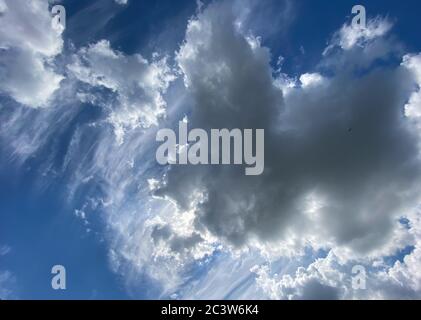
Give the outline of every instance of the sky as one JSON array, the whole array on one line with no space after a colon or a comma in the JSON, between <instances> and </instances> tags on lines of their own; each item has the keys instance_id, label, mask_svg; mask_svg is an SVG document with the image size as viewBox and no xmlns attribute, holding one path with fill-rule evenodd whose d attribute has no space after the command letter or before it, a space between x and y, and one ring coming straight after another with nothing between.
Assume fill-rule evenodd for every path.
<instances>
[{"instance_id":1,"label":"sky","mask_svg":"<svg viewBox=\"0 0 421 320\"><path fill-rule=\"evenodd\" d=\"M50 1L0 0L0 299L420 299L421 295L421 46L419 14L421 4L416 0L394 1L261 0L157 1L130 0ZM177 129L180 121L187 121L190 128L265 129L265 171L259 176L246 176L241 166L161 165L155 160L157 131L164 128ZM367 24L362 30L352 26L352 7L358 3L366 8ZM54 28L50 11L58 3L66 8L66 28ZM52 268L58 264L66 268L66 289L54 290ZM364 269L364 288L354 286L355 266Z\"/></svg>"}]
</instances>

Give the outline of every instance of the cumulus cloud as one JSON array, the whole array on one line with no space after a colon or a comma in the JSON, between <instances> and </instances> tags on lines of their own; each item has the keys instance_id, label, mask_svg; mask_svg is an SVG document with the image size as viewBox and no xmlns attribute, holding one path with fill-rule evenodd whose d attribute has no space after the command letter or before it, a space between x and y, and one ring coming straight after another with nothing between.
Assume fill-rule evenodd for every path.
<instances>
[{"instance_id":1,"label":"cumulus cloud","mask_svg":"<svg viewBox=\"0 0 421 320\"><path fill-rule=\"evenodd\" d=\"M384 267L380 272L376 265L384 263L383 258L417 242L411 230L403 226L400 219L414 210L419 200L419 165L418 130L409 117L401 117L413 100L408 98L418 93L416 56L407 56L401 65L372 69L357 78L352 67L361 67L356 58L364 54L364 67L369 67L379 58L400 57L395 43L383 34L358 40L363 44L328 52L320 63L321 69L303 74L297 80L275 78L270 62L270 50L261 46L259 38L244 33L230 5L218 3L210 6L189 21L185 40L177 54L176 60L182 73L185 88L177 87L177 95L190 106L187 110L190 128L264 128L266 132L266 171L261 177L245 177L240 167L172 167L163 170L156 169L150 155L154 153L154 128L140 135L136 125L125 131L124 143L117 147L109 145L106 135L97 142L93 159L76 166L85 177L100 175L105 181L106 197L101 202L108 215L106 219L112 231L110 257L115 270L125 275L128 283L137 283L146 274L160 290L159 296L167 297L176 292L176 297L224 296L246 280L248 288L242 297L265 296L278 299L388 297L399 284L391 279L391 273L407 280L401 286L410 288L410 279L417 263L416 250L402 262ZM137 56L126 56L110 48L106 41L81 49L69 69L81 81L93 87L104 87L116 94L119 104L130 98L131 87L142 92L145 82L140 81L151 64ZM299 267L274 277L265 263L254 268L250 262L240 278L229 277L232 286L222 286L212 295L205 295L203 288L215 288L216 277L210 273L197 283L188 276L188 269L203 268L216 251L229 249L224 262L218 262L223 269L244 256L236 253L242 250L261 250L254 258L275 260L285 255L293 259L302 256L308 247L330 251L326 258L320 258L306 267ZM372 290L359 295L349 289L353 263L361 263L371 269ZM153 97L136 96L134 101L152 101L164 92L172 75L156 84ZM139 72L123 77L117 70L128 64ZM177 123L184 114L171 112L166 123ZM256 289L250 276L257 273ZM416 291L410 289L406 296L416 296ZM287 91L280 83L289 83ZM329 75L322 72L329 65ZM139 182L150 176L147 184ZM148 197L151 189L155 197ZM77 146L72 152L79 153Z\"/></svg>"},{"instance_id":2,"label":"cumulus cloud","mask_svg":"<svg viewBox=\"0 0 421 320\"><path fill-rule=\"evenodd\" d=\"M286 274L281 276L275 275L270 275L271 271L269 265L255 266L250 270L256 274L256 283L268 295L270 299L282 300L289 299L320 300L334 300L339 298L346 285L347 280L344 274L339 271L337 263L334 259L334 255L330 254L324 259L319 259L307 268L299 267L293 275Z\"/></svg>"},{"instance_id":3,"label":"cumulus cloud","mask_svg":"<svg viewBox=\"0 0 421 320\"><path fill-rule=\"evenodd\" d=\"M351 49L355 46L364 46L371 41L388 33L392 27L392 23L388 20L380 17L369 20L367 26L362 28L351 25L346 24L337 32L335 36L337 43L342 49L347 50Z\"/></svg>"},{"instance_id":4,"label":"cumulus cloud","mask_svg":"<svg viewBox=\"0 0 421 320\"><path fill-rule=\"evenodd\" d=\"M186 35L186 41L178 53L177 60L184 75L186 87L194 99L194 106L189 119L189 126L207 129L214 128L256 128L266 128L270 122L276 119L282 104L282 92L273 85L269 63L270 58L269 51L259 45L258 39L252 37L246 38L236 29L232 8L221 9L218 5L211 5L195 19L190 20ZM189 167L174 167L168 172L166 185L157 192L175 199L183 210L190 209L192 201L191 196L197 192L204 192L207 200L200 204L201 212L196 212L197 222L201 221L206 225L208 220L210 229L222 238L226 237L230 240L240 244L249 233L247 220L250 224L259 223L250 215L259 196L255 195L261 178L252 179L247 183L241 175L240 170L228 168L223 169L206 167L199 168ZM231 183L238 178L235 188ZM243 198L249 191L251 197ZM213 183L215 188L207 188ZM230 192L223 191L226 187Z\"/></svg>"},{"instance_id":5,"label":"cumulus cloud","mask_svg":"<svg viewBox=\"0 0 421 320\"><path fill-rule=\"evenodd\" d=\"M419 268L421 263L419 245L421 243L419 226L420 216L419 211L409 215L408 228L396 227L396 233L400 235L400 248L406 249L406 253L400 258L395 257L392 263L387 260L396 255L395 251L373 260L369 258L349 259L343 259L343 252L339 249L330 251L326 257L317 259L307 267L299 267L294 270L280 274L275 273L272 267L267 264L256 265L250 270L255 274L257 286L271 299L401 299L419 299L421 293ZM353 278L358 274L352 271L355 266L364 268L363 277L365 284L363 288L353 288Z\"/></svg>"},{"instance_id":6,"label":"cumulus cloud","mask_svg":"<svg viewBox=\"0 0 421 320\"><path fill-rule=\"evenodd\" d=\"M164 116L166 104L162 96L169 84L174 78L165 58L160 59L154 55L154 61L149 62L140 55L126 56L120 52L113 50L108 41L104 40L79 50L74 57L74 62L68 66L69 71L79 80L95 87L104 87L117 94L118 106L110 106L113 110L108 120L113 124L118 142L122 143L124 136L125 128L148 127L157 123L159 117Z\"/></svg>"},{"instance_id":7,"label":"cumulus cloud","mask_svg":"<svg viewBox=\"0 0 421 320\"><path fill-rule=\"evenodd\" d=\"M211 287L216 278L210 275L198 282L191 283L187 270L203 266L217 250L255 248L272 260L285 255L292 258L303 255L306 248L333 250L327 258L272 280L265 266L252 269L258 274L257 284L268 297L297 299L323 297L328 298L355 297L348 289L351 263L365 263L369 266L407 246L417 243L398 219L414 209L419 199L418 137L416 128L408 119L401 116L408 99L416 90L414 72L408 69L408 57L402 65L371 71L362 77L355 77L352 70L341 68L338 62L351 64L360 51L371 52L367 46L332 52L322 60L330 65L333 75L324 75L322 70L304 74L297 80L275 78L271 69L269 50L261 46L258 38L243 33L230 6L221 3L210 6L189 22L185 41L176 55L186 88L178 92L192 107L188 111L189 126L205 128L266 128L266 173L259 177L244 177L242 169L235 167L170 167L159 180L162 171L146 169L154 166L148 154L154 154L154 130L140 137L137 130L127 132L124 144L117 148L110 147L106 138L100 140L88 176L96 175L98 167L107 181L107 220L113 233L110 256L115 270L126 275L128 283L136 283L144 274L154 280L164 298L177 291L177 297L198 297L202 287ZM123 95L127 92L119 77L91 66L84 71L73 69L79 80L94 86L102 86ZM386 44L383 55L398 54L383 37L377 40ZM151 199L141 180L145 180L145 175L150 177L148 185L158 199ZM87 53L95 45L82 50L77 59L91 59ZM278 84L283 81L290 83L289 88L282 93ZM368 67L381 55L375 54L366 59ZM384 297L388 296L385 282L378 281ZM117 60L123 59L121 53L105 50ZM233 289L222 286L216 293L223 295ZM255 297L258 292L248 288L246 297ZM126 202L128 195L145 203ZM274 287L266 290L265 282L272 282ZM243 259L234 255L228 261ZM370 298L379 293L370 290ZM377 49L374 37L371 48ZM372 277L380 277L377 269ZM178 123L178 117L168 120ZM349 50L355 50L355 54L348 55Z\"/></svg>"},{"instance_id":8,"label":"cumulus cloud","mask_svg":"<svg viewBox=\"0 0 421 320\"><path fill-rule=\"evenodd\" d=\"M300 81L302 85L303 88L320 85L323 81L324 80L322 76L318 73L306 73L300 76Z\"/></svg>"},{"instance_id":9,"label":"cumulus cloud","mask_svg":"<svg viewBox=\"0 0 421 320\"><path fill-rule=\"evenodd\" d=\"M409 117L416 120L420 120L421 116L421 58L421 54L416 55L407 55L404 57L402 65L406 68L413 74L414 78L415 91L411 96L409 101L405 107L405 114Z\"/></svg>"},{"instance_id":10,"label":"cumulus cloud","mask_svg":"<svg viewBox=\"0 0 421 320\"><path fill-rule=\"evenodd\" d=\"M177 60L184 75L186 87L194 102L189 121L190 127L211 128L262 128L266 130L266 153L265 174L257 177L244 177L236 167L171 167L165 178L165 183L155 194L173 199L182 210L194 210L196 228L210 232L226 243L239 247L256 243L271 245L276 241L278 248L289 248L295 243L302 248L309 244L328 247L341 246L359 254L374 254L386 247L396 219L416 206L420 197L418 149L417 137L408 121L401 117L407 97L411 90L411 77L399 67L373 71L362 77L357 78L341 69L333 69L335 74L324 81L318 73L301 75L302 86L295 87L284 98L272 75L269 50L260 45L258 40L239 31L231 7L221 4L214 4L189 22L185 42L178 53ZM205 200L197 206L193 205L191 196L196 192L202 193ZM362 38L376 42L371 32ZM340 52L326 59L336 60ZM378 37L384 33L374 32Z\"/></svg>"},{"instance_id":11,"label":"cumulus cloud","mask_svg":"<svg viewBox=\"0 0 421 320\"><path fill-rule=\"evenodd\" d=\"M0 20L0 76L1 82L0 91L9 95L19 103L32 107L38 107L45 106L55 91L60 87L60 83L63 77L55 72L51 64L52 59L61 52L63 44L60 31L52 27L48 2L39 0L24 3L15 1L4 0L0 4L1 15Z\"/></svg>"}]
</instances>

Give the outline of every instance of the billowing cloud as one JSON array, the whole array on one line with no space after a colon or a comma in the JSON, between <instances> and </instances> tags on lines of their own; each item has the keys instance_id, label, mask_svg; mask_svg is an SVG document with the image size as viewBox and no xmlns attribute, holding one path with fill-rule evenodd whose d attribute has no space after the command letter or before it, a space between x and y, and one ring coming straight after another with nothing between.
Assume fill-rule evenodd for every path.
<instances>
[{"instance_id":1,"label":"billowing cloud","mask_svg":"<svg viewBox=\"0 0 421 320\"><path fill-rule=\"evenodd\" d=\"M332 68L334 75L324 79L318 74L306 74L300 77L302 85L294 88L283 98L272 74L269 51L260 45L257 39L243 34L236 28L235 17L229 7L214 4L189 23L185 43L180 49L177 59L184 76L187 89L195 103L189 118L189 127L210 128L262 128L266 130L266 169L261 177L245 177L237 167L214 168L208 167L172 167L166 175L165 184L156 194L172 198L182 210L194 210L196 227L200 230L206 230L230 244L240 246L253 243L277 243L280 248L298 242L302 248L307 244L326 246L343 246L361 254L369 254L387 245L395 220L416 206L420 197L419 181L418 140L409 121L402 116L406 99L411 90L411 77L400 67L374 71L357 78L345 70ZM197 192L203 193L205 201L192 208L192 197ZM340 52L326 59L336 60ZM370 41L375 41L370 32Z\"/></svg>"},{"instance_id":2,"label":"billowing cloud","mask_svg":"<svg viewBox=\"0 0 421 320\"><path fill-rule=\"evenodd\" d=\"M108 41L104 40L81 49L74 57L74 62L68 66L69 71L79 80L95 87L104 87L117 94L117 101L118 105L109 107L113 109L109 119L114 126L117 139L121 143L124 137L125 128L148 127L157 123L159 117L164 116L166 104L162 96L169 84L174 78L165 58L159 59L154 55L154 61L150 63L140 55L128 56L112 49Z\"/></svg>"},{"instance_id":3,"label":"billowing cloud","mask_svg":"<svg viewBox=\"0 0 421 320\"><path fill-rule=\"evenodd\" d=\"M278 275L269 264L257 265L250 269L256 276L256 283L270 299L320 299L325 298L332 299L418 299L421 293L419 268L421 264L420 253L420 233L419 226L420 216L419 212L415 212L409 215L407 227L397 227L395 233L402 235L399 243L401 250L407 252L399 259L395 258L393 262L388 261L395 253L374 259L367 258L351 259L343 259L341 250L331 250L326 257L318 258L307 267L298 267L295 271L285 272ZM353 281L359 274L363 277L364 284L363 288L355 287ZM360 268L358 272L352 271L356 266Z\"/></svg>"},{"instance_id":4,"label":"billowing cloud","mask_svg":"<svg viewBox=\"0 0 421 320\"><path fill-rule=\"evenodd\" d=\"M408 103L405 107L405 112L408 117L417 121L419 121L421 117L421 58L421 54L416 55L406 55L403 60L403 66L409 70L413 74L414 78L414 86L416 90L412 94Z\"/></svg>"},{"instance_id":5,"label":"billowing cloud","mask_svg":"<svg viewBox=\"0 0 421 320\"><path fill-rule=\"evenodd\" d=\"M280 276L276 275L272 276L270 274L271 271L268 265L256 266L250 270L257 274L256 281L257 285L262 288L264 292L268 295L270 299L282 300L286 299L327 300L338 299L346 286L346 276L337 270L337 262L335 266L334 255L330 255L324 259L319 259L307 268L299 267L296 272L292 276L288 274Z\"/></svg>"},{"instance_id":6,"label":"billowing cloud","mask_svg":"<svg viewBox=\"0 0 421 320\"><path fill-rule=\"evenodd\" d=\"M53 58L62 51L63 42L60 30L53 28L49 11L48 2L40 0L32 1L27 3L5 0L0 3L0 82L0 91L9 95L19 103L33 107L41 107L46 105L55 91L60 87L60 83L63 77L55 72L51 64Z\"/></svg>"}]
</instances>

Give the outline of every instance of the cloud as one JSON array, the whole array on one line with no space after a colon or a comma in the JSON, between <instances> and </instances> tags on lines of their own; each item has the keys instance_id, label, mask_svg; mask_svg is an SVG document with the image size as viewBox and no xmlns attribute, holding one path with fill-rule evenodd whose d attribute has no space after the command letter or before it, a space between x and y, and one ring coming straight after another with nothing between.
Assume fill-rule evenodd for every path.
<instances>
[{"instance_id":1,"label":"cloud","mask_svg":"<svg viewBox=\"0 0 421 320\"><path fill-rule=\"evenodd\" d=\"M4 13L6 11L7 7L6 2L5 4L5 0L0 0L0 13Z\"/></svg>"},{"instance_id":2,"label":"cloud","mask_svg":"<svg viewBox=\"0 0 421 320\"><path fill-rule=\"evenodd\" d=\"M214 128L266 128L268 122L275 118L282 103L282 93L273 85L269 65L270 56L268 49L260 47L258 39L252 37L246 38L235 28L233 10L228 5L223 9L218 5L212 4L196 19L192 19L189 23L186 35L186 41L178 53L177 60L184 75L185 84L194 101L194 106L189 119L189 126L207 129ZM257 185L260 179L256 179L244 184L238 169L213 170L208 167L197 168L191 167L174 167L168 172L166 184L157 194L174 198L183 211L190 209L191 197L196 192L205 192L207 200L200 205L202 213L196 212L197 223L206 225L208 220L211 231L221 238L227 237L234 242L241 243L248 234L246 222L247 216L253 208L256 197L252 194L246 203L240 200L252 189L258 190ZM232 182L237 179L238 185L228 193L222 190L233 187ZM221 190L209 189L207 184L216 183L215 187ZM256 105L261 109L256 113ZM213 177L207 182L206 178Z\"/></svg>"},{"instance_id":3,"label":"cloud","mask_svg":"<svg viewBox=\"0 0 421 320\"><path fill-rule=\"evenodd\" d=\"M323 53L324 58L320 63L320 67L329 69L331 68L342 69L349 72L364 71L370 68L374 61L390 62L394 58L403 56L404 49L402 45L390 32L393 26L389 19L379 16L368 20L366 28L359 28L346 23L342 27L339 31L335 32Z\"/></svg>"},{"instance_id":4,"label":"cloud","mask_svg":"<svg viewBox=\"0 0 421 320\"><path fill-rule=\"evenodd\" d=\"M420 248L420 214L415 201L413 209L401 210L407 214L405 225L400 222L394 222L393 233L389 238L389 245L373 257L359 257L355 260L356 256L343 247L336 248L330 251L326 258L319 258L307 268L297 268L295 272L281 275L273 274L272 268L266 264L255 266L250 270L256 274L256 283L269 298L276 299L321 299L329 292L334 295L327 298L354 299L418 299L421 294L419 269L421 265ZM413 130L412 124L419 129L419 111L421 107L419 100L420 74L420 62L419 55L410 54L403 57L400 71L409 71L411 75L407 80L412 92L406 106L403 102L407 125ZM353 274L350 269L357 264L363 264L367 271L367 290L353 290L351 282ZM310 204L311 212L317 212L321 204L313 199ZM398 258L398 251L413 248L401 258ZM287 94L295 91L291 87ZM392 263L386 261L393 257ZM305 89L305 83L300 79ZM416 156L414 161L420 159ZM414 134L418 134L415 129Z\"/></svg>"},{"instance_id":5,"label":"cloud","mask_svg":"<svg viewBox=\"0 0 421 320\"><path fill-rule=\"evenodd\" d=\"M389 20L379 17L369 20L367 25L365 28L361 28L346 24L335 34L335 38L336 44L340 46L343 50L348 50L356 46L362 47L367 45L371 41L383 36L388 33L391 29L393 25Z\"/></svg>"},{"instance_id":6,"label":"cloud","mask_svg":"<svg viewBox=\"0 0 421 320\"><path fill-rule=\"evenodd\" d=\"M413 74L414 78L414 84L416 88L415 92L411 96L409 101L405 107L405 113L408 117L419 121L421 117L421 58L421 54L416 55L408 55L404 56L402 65L406 68Z\"/></svg>"},{"instance_id":7,"label":"cloud","mask_svg":"<svg viewBox=\"0 0 421 320\"><path fill-rule=\"evenodd\" d=\"M146 274L159 290L151 295L167 297L174 293L179 297L249 297L266 296L271 298L294 299L374 297L390 297L396 283L379 279L381 274L377 268L371 271L372 289L360 295L349 289L352 265L360 262L369 268L417 241L399 220L415 209L419 201L419 164L418 131L409 118L402 117L408 98L417 93L414 60L403 59L403 64L380 68L371 68L376 59L391 55L400 58L396 43L382 35L351 49L339 49L324 56L319 69L299 76L300 81L276 78L270 65L270 51L260 45L259 39L239 29L233 8L225 3L217 3L209 6L189 21L185 40L177 54L177 62L182 74L185 88L176 87L176 94L187 107L189 126L205 128L266 128L266 173L259 177L244 177L242 168L233 167L171 167L163 170L155 168L148 154L154 154L154 128L140 137L135 128L126 132L124 143L111 151L106 138L100 143L93 164L102 170L108 181L108 222L113 232L110 257L116 271L125 275L132 290ZM214 288L215 276L207 269L214 256L221 250L226 254L224 263L220 261L212 262L212 270L219 270L244 259L238 252L260 250L255 259L276 261L285 257L298 262L308 249L329 251L327 258L319 258L307 267L297 266L273 279L267 267L258 266L252 270L259 276L254 287L249 267L212 295L205 295L203 288ZM124 95L126 88L111 71L107 74L90 67L87 73L80 72L77 78L91 85L102 86ZM184 114L172 109L163 125L177 123ZM354 71L361 66L355 58L366 54L364 64L368 72L357 76ZM142 181L146 175L155 198L151 199ZM189 271L198 268L203 274L199 280L190 278ZM241 295L235 287L247 282L247 293ZM280 82L290 83L288 90L281 90ZM332 72L324 75L323 69L327 64ZM383 269L388 274L394 266L389 265ZM409 267L404 265L399 273L404 274ZM417 296L411 288L407 296ZM170 109L174 101L167 102Z\"/></svg>"},{"instance_id":8,"label":"cloud","mask_svg":"<svg viewBox=\"0 0 421 320\"><path fill-rule=\"evenodd\" d=\"M1 271L0 269L0 299L6 300L7 299L13 299L14 297L13 290L12 292L11 287L15 280L11 273L8 271Z\"/></svg>"},{"instance_id":9,"label":"cloud","mask_svg":"<svg viewBox=\"0 0 421 320\"><path fill-rule=\"evenodd\" d=\"M120 5L126 5L128 2L128 0L115 0L116 3Z\"/></svg>"},{"instance_id":10,"label":"cloud","mask_svg":"<svg viewBox=\"0 0 421 320\"><path fill-rule=\"evenodd\" d=\"M15 278L11 272L7 270L1 270L0 268L0 299L12 299L16 298L14 293L13 288L15 284ZM9 246L5 245L1 245L0 248L0 257L2 257L2 259L11 252L11 248Z\"/></svg>"},{"instance_id":11,"label":"cloud","mask_svg":"<svg viewBox=\"0 0 421 320\"><path fill-rule=\"evenodd\" d=\"M88 225L93 211L100 211L106 224L110 260L113 270L123 275L132 296L163 297L257 298L292 299L376 297L419 296L419 220L416 211L420 196L419 126L421 61L419 55L405 55L401 45L389 35L391 23L383 17L368 21L368 30L358 34L346 24L334 35L319 64L296 78L272 70L270 49L262 45L255 28L264 33L271 31L260 16L253 21L253 0L241 11L236 3L219 1L200 8L188 23L185 40L175 54L178 71L172 70L168 59L157 54L148 59L139 54L128 55L113 48L108 40L104 40L76 49L67 68L65 82L54 70L51 61L61 50L62 36L36 32L26 40L25 33L14 36L0 30L4 67L0 69L0 76L12 74L1 89L18 101L34 107L47 104L56 95L57 108L37 110L19 107L7 114L0 128L3 143L24 160L37 155L44 183L48 184L48 177L64 178L69 205L80 205L75 211ZM157 129L176 124L186 116L191 128L265 128L266 146L265 173L259 177L244 176L244 168L237 166L182 166L158 167L155 159ZM11 9L29 15L40 10L34 23L47 25L48 10L38 2L32 7L22 7L13 2L0 0L0 10L14 22ZM366 266L370 277L369 289L362 293L350 290L351 268L356 263ZM402 259L396 257L407 246L415 248ZM325 256L308 257L309 252L326 252ZM139 293L140 284L146 284L148 291ZM402 64L390 63L390 56ZM389 64L377 65L379 59Z\"/></svg>"},{"instance_id":12,"label":"cloud","mask_svg":"<svg viewBox=\"0 0 421 320\"><path fill-rule=\"evenodd\" d=\"M316 86L320 85L323 81L324 80L322 76L318 73L306 73L300 76L300 81L302 85L302 88L308 88L306 87Z\"/></svg>"},{"instance_id":13,"label":"cloud","mask_svg":"<svg viewBox=\"0 0 421 320\"><path fill-rule=\"evenodd\" d=\"M74 62L68 66L68 70L79 80L94 87L104 87L116 93L118 105L109 107L114 110L110 115L109 120L114 127L117 140L122 144L125 128L148 127L157 123L158 119L164 115L166 104L162 96L174 78L165 58L159 59L156 55L150 63L140 55L126 56L120 52L113 50L108 41L103 40L79 50L74 57Z\"/></svg>"},{"instance_id":14,"label":"cloud","mask_svg":"<svg viewBox=\"0 0 421 320\"><path fill-rule=\"evenodd\" d=\"M418 299L421 293L419 268L421 264L419 245L421 243L419 228L420 216L419 212L409 215L409 228L402 228L397 232L404 236L400 244L403 249L405 245L413 246L413 250L406 253L402 258L398 258L396 253L373 259L363 257L355 260L351 259L343 259L343 252L339 249L330 251L325 257L317 259L307 267L299 267L294 271L285 272L277 275L269 264L256 265L250 270L256 274L256 284L270 299L320 299L324 298L331 299ZM351 271L354 266L362 266L365 270L365 289L353 288L353 278L357 275ZM393 256L392 262L387 261Z\"/></svg>"},{"instance_id":15,"label":"cloud","mask_svg":"<svg viewBox=\"0 0 421 320\"><path fill-rule=\"evenodd\" d=\"M319 259L307 268L299 267L296 272L292 276L288 274L281 276L276 275L272 276L268 265L256 266L250 270L256 274L256 282L271 299L281 300L290 299L317 300L335 300L339 298L346 282L344 275L337 270L333 256L329 255L326 259Z\"/></svg>"},{"instance_id":16,"label":"cloud","mask_svg":"<svg viewBox=\"0 0 421 320\"><path fill-rule=\"evenodd\" d=\"M11 248L9 246L3 245L4 246L0 246L0 256L4 256L11 252Z\"/></svg>"},{"instance_id":17,"label":"cloud","mask_svg":"<svg viewBox=\"0 0 421 320\"><path fill-rule=\"evenodd\" d=\"M56 74L52 65L52 59L61 52L63 44L60 31L53 28L51 22L51 18L47 2L38 0L27 3L5 0L0 5L1 14L0 25L0 49L1 53L0 64L0 78L1 82L0 91L4 92L20 103L32 107L39 107L46 106L54 92L59 88L63 76Z\"/></svg>"},{"instance_id":18,"label":"cloud","mask_svg":"<svg viewBox=\"0 0 421 320\"><path fill-rule=\"evenodd\" d=\"M189 121L191 127L208 128L262 128L266 130L266 172L260 177L243 177L237 167L171 167L165 178L165 183L155 195L168 197L175 201L181 210L194 210L196 229L208 231L226 244L239 247L256 243L271 246L276 241L278 248L297 248L292 243L302 248L309 244L319 247L344 247L357 254L374 255L386 247L396 219L416 206L420 197L418 149L418 140L409 122L401 116L408 95L411 91L411 77L399 67L373 71L359 78L339 69L321 85L321 76L306 74L301 77L302 86L294 87L284 99L272 75L269 50L261 46L257 38L242 34L235 24L235 16L230 5L215 3L189 22L185 42L178 53L177 60L184 75L186 89L194 100ZM195 206L190 196L200 191L206 200ZM371 32L365 37L376 42ZM340 52L327 59L336 59ZM374 32L377 37L384 33Z\"/></svg>"}]
</instances>

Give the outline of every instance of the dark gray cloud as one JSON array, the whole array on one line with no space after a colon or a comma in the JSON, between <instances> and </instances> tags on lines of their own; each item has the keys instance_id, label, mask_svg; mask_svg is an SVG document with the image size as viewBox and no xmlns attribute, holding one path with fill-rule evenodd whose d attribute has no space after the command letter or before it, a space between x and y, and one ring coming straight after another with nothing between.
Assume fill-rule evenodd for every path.
<instances>
[{"instance_id":1,"label":"dark gray cloud","mask_svg":"<svg viewBox=\"0 0 421 320\"><path fill-rule=\"evenodd\" d=\"M178 54L177 60L184 75L187 91L195 102L189 120L189 128L258 128L266 130L265 173L256 177L243 176L243 169L234 166L218 167L173 166L168 172L165 185L156 194L172 198L183 210L192 209L192 199L198 191L206 197L204 201L194 205L196 226L238 247L258 239L260 243L299 242L315 241L322 246L343 246L364 254L376 251L387 245L395 220L416 205L420 192L420 165L418 157L418 136L408 119L404 117L404 106L413 88L413 77L402 67L377 68L358 76L352 68L340 68L345 62L351 64L357 55L343 54L343 49L327 57L332 75L315 83L290 89L284 98L272 74L269 51L261 46L256 39L241 33L230 5L217 3L210 6L189 23L185 42ZM380 56L373 36L369 41L374 54L367 45L351 49L366 54L365 65L370 65ZM394 53L389 46L381 46L384 58ZM381 32L377 32L382 44Z\"/></svg>"}]
</instances>

